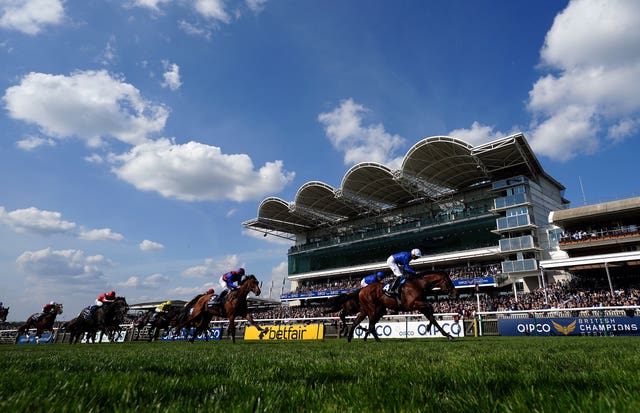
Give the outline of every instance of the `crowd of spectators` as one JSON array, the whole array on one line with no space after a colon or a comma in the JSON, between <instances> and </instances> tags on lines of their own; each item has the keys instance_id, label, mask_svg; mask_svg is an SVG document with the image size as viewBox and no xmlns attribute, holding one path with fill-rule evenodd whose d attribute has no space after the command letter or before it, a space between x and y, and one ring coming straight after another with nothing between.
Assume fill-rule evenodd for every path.
<instances>
[{"instance_id":1,"label":"crowd of spectators","mask_svg":"<svg viewBox=\"0 0 640 413\"><path fill-rule=\"evenodd\" d=\"M614 228L602 227L583 229L577 229L570 231L565 231L561 234L560 241L562 243L578 242L592 240L596 240L617 237L622 237L630 235L637 235L639 232L637 225L628 225L624 226L619 226Z\"/></svg>"},{"instance_id":2,"label":"crowd of spectators","mask_svg":"<svg viewBox=\"0 0 640 413\"><path fill-rule=\"evenodd\" d=\"M315 280L303 281L293 290L288 294L296 294L308 292L315 292L341 290L346 290L359 288L363 276L349 277L341 279L321 280ZM452 280L476 278L481 277L495 277L501 273L501 267L499 263L480 266L464 266L445 269L444 271L447 272ZM388 279L392 279L390 273Z\"/></svg>"},{"instance_id":3,"label":"crowd of spectators","mask_svg":"<svg viewBox=\"0 0 640 413\"><path fill-rule=\"evenodd\" d=\"M491 295L480 292L479 297L474 294L455 299L441 296L433 298L431 302L436 313L456 313L468 318L478 311L478 300L480 304L480 311L518 311L552 309L573 309L595 307L640 306L640 288L630 288L614 290L612 295L610 290L595 290L578 286L574 283L561 282L553 284L544 289L540 289L527 293L520 293L515 297L512 293ZM266 319L311 318L324 317L334 315L325 313L326 308L321 306L294 307L284 306L254 311L254 317Z\"/></svg>"},{"instance_id":4,"label":"crowd of spectators","mask_svg":"<svg viewBox=\"0 0 640 413\"><path fill-rule=\"evenodd\" d=\"M450 268L445 270L448 274L452 280L465 279L485 277L494 277L501 273L501 264L488 264L490 265L478 266L465 266Z\"/></svg>"}]
</instances>

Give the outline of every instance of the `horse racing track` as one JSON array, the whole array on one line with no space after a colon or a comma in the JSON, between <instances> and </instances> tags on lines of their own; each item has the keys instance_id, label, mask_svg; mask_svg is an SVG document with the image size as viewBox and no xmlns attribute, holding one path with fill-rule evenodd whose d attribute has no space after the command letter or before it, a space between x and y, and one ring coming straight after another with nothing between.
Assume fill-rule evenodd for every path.
<instances>
[{"instance_id":1,"label":"horse racing track","mask_svg":"<svg viewBox=\"0 0 640 413\"><path fill-rule=\"evenodd\" d=\"M235 412L344 412L396 411L417 412L487 412L640 412L640 340L636 337L481 337L447 341L443 339L386 340L381 343L359 340L349 343L343 340L276 342L221 341L188 343L169 342L80 345L59 344L37 345L0 345L0 411L5 412L166 412L216 411Z\"/></svg>"}]
</instances>

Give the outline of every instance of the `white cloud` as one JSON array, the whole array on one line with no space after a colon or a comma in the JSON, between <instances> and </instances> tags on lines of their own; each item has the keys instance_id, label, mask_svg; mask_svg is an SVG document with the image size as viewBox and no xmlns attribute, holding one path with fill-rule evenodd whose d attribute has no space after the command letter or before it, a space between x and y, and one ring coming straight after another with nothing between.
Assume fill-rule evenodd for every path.
<instances>
[{"instance_id":1,"label":"white cloud","mask_svg":"<svg viewBox=\"0 0 640 413\"><path fill-rule=\"evenodd\" d=\"M482 125L476 121L474 121L470 129L459 129L453 130L448 133L449 136L463 140L475 146L481 144L505 137L503 133L498 131L494 131L494 127L490 126Z\"/></svg>"},{"instance_id":2,"label":"white cloud","mask_svg":"<svg viewBox=\"0 0 640 413\"><path fill-rule=\"evenodd\" d=\"M247 7L253 12L255 13L259 13L263 11L267 2L267 0L246 0Z\"/></svg>"},{"instance_id":3,"label":"white cloud","mask_svg":"<svg viewBox=\"0 0 640 413\"><path fill-rule=\"evenodd\" d=\"M194 7L199 14L205 18L227 23L231 20L229 15L225 9L223 0L195 0Z\"/></svg>"},{"instance_id":4,"label":"white cloud","mask_svg":"<svg viewBox=\"0 0 640 413\"><path fill-rule=\"evenodd\" d=\"M185 269L181 274L183 277L192 278L212 278L213 282L217 283L220 277L225 273L231 270L239 268L239 260L237 255L228 255L214 261L212 258L207 258L203 264Z\"/></svg>"},{"instance_id":5,"label":"white cloud","mask_svg":"<svg viewBox=\"0 0 640 413\"><path fill-rule=\"evenodd\" d=\"M552 27L547 34L541 53L541 60L544 65L557 73L545 75L536 82L529 94L528 108L534 116L529 134L531 145L536 152L559 160L571 159L579 154L588 154L598 150L603 140L620 141L634 133L640 120L640 58L640 2L629 0L604 1L596 0L573 0L555 19Z\"/></svg>"},{"instance_id":6,"label":"white cloud","mask_svg":"<svg viewBox=\"0 0 640 413\"><path fill-rule=\"evenodd\" d=\"M153 11L160 11L159 5L166 4L173 2L175 0L133 0L127 5L129 6L147 8Z\"/></svg>"},{"instance_id":7,"label":"white cloud","mask_svg":"<svg viewBox=\"0 0 640 413\"><path fill-rule=\"evenodd\" d=\"M21 149L26 151L30 151L42 146L55 146L56 142L50 138L45 138L30 136L16 142L16 146Z\"/></svg>"},{"instance_id":8,"label":"white cloud","mask_svg":"<svg viewBox=\"0 0 640 413\"><path fill-rule=\"evenodd\" d=\"M84 160L90 163L99 164L101 164L105 162L104 158L100 155L96 153L94 153L85 157L84 156Z\"/></svg>"},{"instance_id":9,"label":"white cloud","mask_svg":"<svg viewBox=\"0 0 640 413\"><path fill-rule=\"evenodd\" d=\"M179 20L178 23L178 27L187 34L204 38L210 41L213 36L212 31L208 28L203 27L199 25L183 20Z\"/></svg>"},{"instance_id":10,"label":"white cloud","mask_svg":"<svg viewBox=\"0 0 640 413\"><path fill-rule=\"evenodd\" d=\"M16 262L19 268L31 276L48 279L58 279L64 282L81 281L97 281L103 277L102 267L111 265L110 261L99 255L86 257L84 251L72 249L64 250L54 250L50 248L46 248L38 251L27 251L23 253L17 258Z\"/></svg>"},{"instance_id":11,"label":"white cloud","mask_svg":"<svg viewBox=\"0 0 640 413\"><path fill-rule=\"evenodd\" d=\"M106 240L111 241L120 241L125 238L123 235L115 232L108 228L104 228L102 229L84 230L80 231L78 237L85 240L98 241Z\"/></svg>"},{"instance_id":12,"label":"white cloud","mask_svg":"<svg viewBox=\"0 0 640 413\"><path fill-rule=\"evenodd\" d=\"M174 63L172 64L167 61L162 61L165 68L165 72L163 74L164 82L163 80L162 87L168 88L173 91L179 89L182 84L179 71L179 66Z\"/></svg>"},{"instance_id":13,"label":"white cloud","mask_svg":"<svg viewBox=\"0 0 640 413\"><path fill-rule=\"evenodd\" d=\"M104 65L109 65L115 62L117 57L115 44L116 40L114 36L111 36L104 49L100 57L99 58L99 62Z\"/></svg>"},{"instance_id":14,"label":"white cloud","mask_svg":"<svg viewBox=\"0 0 640 413\"><path fill-rule=\"evenodd\" d=\"M134 288L139 286L141 283L138 277L132 276L125 281L117 283L116 285L120 287L130 287Z\"/></svg>"},{"instance_id":15,"label":"white cloud","mask_svg":"<svg viewBox=\"0 0 640 413\"><path fill-rule=\"evenodd\" d=\"M279 298L281 293L284 292L285 293L290 291L291 287L291 283L289 282L287 277L288 273L288 266L287 262L283 261L271 270L271 282L267 285L263 285L263 289L267 291L273 286L270 296L274 298Z\"/></svg>"},{"instance_id":16,"label":"white cloud","mask_svg":"<svg viewBox=\"0 0 640 413\"><path fill-rule=\"evenodd\" d=\"M265 195L280 192L294 177L295 173L283 171L282 161L268 162L256 171L250 157L245 154L226 155L221 152L220 148L192 141L182 145L174 143L168 139L160 139L133 147L130 152L112 157L112 161L116 164L112 170L117 176L141 190L155 191L166 197L190 201L215 200L225 200L242 201L259 199Z\"/></svg>"},{"instance_id":17,"label":"white cloud","mask_svg":"<svg viewBox=\"0 0 640 413\"><path fill-rule=\"evenodd\" d=\"M64 19L64 9L62 0L4 0L0 2L0 27L10 30L14 30L22 32L29 35L37 35L47 26L60 24Z\"/></svg>"},{"instance_id":18,"label":"white cloud","mask_svg":"<svg viewBox=\"0 0 640 413\"><path fill-rule=\"evenodd\" d=\"M3 98L7 111L12 118L17 119L38 125L44 134L57 138L76 137L85 140L89 146L99 146L104 138L111 137L130 144L144 143L149 135L163 129L169 113L164 106L152 103L142 98L139 91L131 85L105 71L85 71L74 73L70 76L45 74L32 72L23 77L19 85L8 88Z\"/></svg>"},{"instance_id":19,"label":"white cloud","mask_svg":"<svg viewBox=\"0 0 640 413\"><path fill-rule=\"evenodd\" d=\"M383 125L379 124L367 126L363 125L363 115L369 111L362 105L356 103L350 98L342 101L339 106L330 112L320 114L317 119L324 127L325 133L335 148L344 153L344 164L355 164L361 162L377 162L385 164L392 168L399 168L402 157L393 157L404 144L404 140L400 136L387 133Z\"/></svg>"},{"instance_id":20,"label":"white cloud","mask_svg":"<svg viewBox=\"0 0 640 413\"><path fill-rule=\"evenodd\" d=\"M607 136L614 141L628 136L637 132L640 125L640 119L621 119L618 123L613 125L609 128Z\"/></svg>"},{"instance_id":21,"label":"white cloud","mask_svg":"<svg viewBox=\"0 0 640 413\"><path fill-rule=\"evenodd\" d=\"M158 273L151 275L147 277L142 281L142 285L146 287L154 288L169 281L168 277Z\"/></svg>"},{"instance_id":22,"label":"white cloud","mask_svg":"<svg viewBox=\"0 0 640 413\"><path fill-rule=\"evenodd\" d=\"M155 251L159 251L164 249L164 245L159 243L144 239L139 245L140 250L147 252Z\"/></svg>"},{"instance_id":23,"label":"white cloud","mask_svg":"<svg viewBox=\"0 0 640 413\"><path fill-rule=\"evenodd\" d=\"M33 207L22 209L17 209L8 213L4 207L0 207L0 221L8 225L17 232L31 232L43 235L68 232L74 229L77 225L72 222L62 220L61 213L53 211L46 211Z\"/></svg>"}]
</instances>

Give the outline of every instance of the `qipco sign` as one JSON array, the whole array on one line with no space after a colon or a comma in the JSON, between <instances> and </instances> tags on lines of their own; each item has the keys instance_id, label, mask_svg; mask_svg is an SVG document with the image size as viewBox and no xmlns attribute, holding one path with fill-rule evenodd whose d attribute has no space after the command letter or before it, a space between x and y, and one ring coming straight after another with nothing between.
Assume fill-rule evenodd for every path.
<instances>
[{"instance_id":1,"label":"qipco sign","mask_svg":"<svg viewBox=\"0 0 640 413\"><path fill-rule=\"evenodd\" d=\"M429 325L428 321L422 322L409 322L377 323L375 330L380 338L421 338L444 337L434 325ZM454 337L460 337L464 336L463 323L461 319L457 322L450 320L438 321L444 332ZM354 337L359 338L364 338L368 324L361 324L360 328L355 330Z\"/></svg>"}]
</instances>

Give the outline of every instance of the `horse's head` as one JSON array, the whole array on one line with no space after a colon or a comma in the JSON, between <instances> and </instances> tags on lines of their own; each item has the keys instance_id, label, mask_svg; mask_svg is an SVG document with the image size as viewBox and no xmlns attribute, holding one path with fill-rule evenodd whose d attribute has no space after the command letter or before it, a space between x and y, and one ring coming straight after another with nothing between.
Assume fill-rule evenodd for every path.
<instances>
[{"instance_id":1,"label":"horse's head","mask_svg":"<svg viewBox=\"0 0 640 413\"><path fill-rule=\"evenodd\" d=\"M253 275L248 275L242 278L241 285L242 287L247 289L248 291L252 292L257 296L259 296L261 292L259 280L258 282L257 278Z\"/></svg>"},{"instance_id":2,"label":"horse's head","mask_svg":"<svg viewBox=\"0 0 640 413\"><path fill-rule=\"evenodd\" d=\"M442 291L446 291L449 295L450 298L455 299L457 296L457 291L451 279L448 274L442 272L442 276L440 281L438 285Z\"/></svg>"},{"instance_id":3,"label":"horse's head","mask_svg":"<svg viewBox=\"0 0 640 413\"><path fill-rule=\"evenodd\" d=\"M128 304L126 301L125 297L117 297L115 301L114 302L114 311L117 316L124 316L127 312L128 314L129 308Z\"/></svg>"},{"instance_id":4,"label":"horse's head","mask_svg":"<svg viewBox=\"0 0 640 413\"><path fill-rule=\"evenodd\" d=\"M437 287L442 291L447 293L450 298L457 298L457 291L449 275L443 272L437 272L435 273L426 273L419 276L419 279L422 279L425 284L424 285L427 290L430 290Z\"/></svg>"},{"instance_id":5,"label":"horse's head","mask_svg":"<svg viewBox=\"0 0 640 413\"><path fill-rule=\"evenodd\" d=\"M62 314L63 312L63 304L58 303L58 304L55 305L54 310L54 314Z\"/></svg>"}]
</instances>

